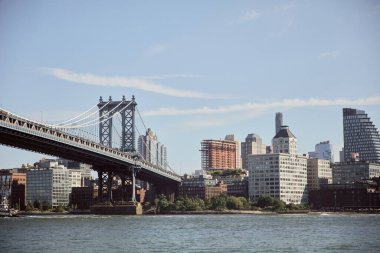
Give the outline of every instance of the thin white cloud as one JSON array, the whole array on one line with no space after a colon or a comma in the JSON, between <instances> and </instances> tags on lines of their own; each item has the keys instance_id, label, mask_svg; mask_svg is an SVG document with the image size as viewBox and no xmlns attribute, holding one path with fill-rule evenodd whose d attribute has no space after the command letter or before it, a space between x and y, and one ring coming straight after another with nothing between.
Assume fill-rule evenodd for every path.
<instances>
[{"instance_id":1,"label":"thin white cloud","mask_svg":"<svg viewBox=\"0 0 380 253\"><path fill-rule=\"evenodd\" d=\"M166 46L162 44L158 44L154 45L146 49L145 48L144 54L147 55L151 56L160 54L167 50L167 46Z\"/></svg>"},{"instance_id":2,"label":"thin white cloud","mask_svg":"<svg viewBox=\"0 0 380 253\"><path fill-rule=\"evenodd\" d=\"M96 75L89 73L76 73L72 71L64 69L58 68L46 68L42 70L47 74L51 75L59 79L82 84L101 86L108 87L126 87L164 95L176 97L197 98L207 99L222 98L226 98L222 96L217 96L195 91L175 89L170 87L165 86L147 79L132 77L112 76L114 77Z\"/></svg>"},{"instance_id":3,"label":"thin white cloud","mask_svg":"<svg viewBox=\"0 0 380 253\"><path fill-rule=\"evenodd\" d=\"M146 79L155 80L164 80L168 79L185 78L199 78L203 77L201 75L185 74L164 74L162 75L143 76L135 76L134 78Z\"/></svg>"},{"instance_id":4,"label":"thin white cloud","mask_svg":"<svg viewBox=\"0 0 380 253\"><path fill-rule=\"evenodd\" d=\"M217 107L215 108L205 107L189 109L179 109L174 107L168 108L161 108L157 110L147 111L143 112L143 116L173 116L196 115L206 115L217 114L232 113L245 112L247 111L253 115L257 115L267 110L272 109L277 109L301 107L311 107L334 106L353 106L376 105L380 105L380 96L373 96L366 98L353 100L349 99L320 99L316 98L304 99L286 99L281 101L266 103L248 103Z\"/></svg>"},{"instance_id":5,"label":"thin white cloud","mask_svg":"<svg viewBox=\"0 0 380 253\"><path fill-rule=\"evenodd\" d=\"M335 50L336 51L330 51L324 52L320 54L319 54L317 58L319 59L323 59L336 58L338 55L339 57L339 51Z\"/></svg>"},{"instance_id":6,"label":"thin white cloud","mask_svg":"<svg viewBox=\"0 0 380 253\"><path fill-rule=\"evenodd\" d=\"M293 8L295 5L293 3L289 3L287 4L279 5L275 5L273 8L273 12L276 13L281 13L286 12Z\"/></svg>"},{"instance_id":7,"label":"thin white cloud","mask_svg":"<svg viewBox=\"0 0 380 253\"><path fill-rule=\"evenodd\" d=\"M259 18L261 15L257 10L253 9L247 9L242 11L241 11L240 15L237 20L231 23L244 23L252 21Z\"/></svg>"}]
</instances>

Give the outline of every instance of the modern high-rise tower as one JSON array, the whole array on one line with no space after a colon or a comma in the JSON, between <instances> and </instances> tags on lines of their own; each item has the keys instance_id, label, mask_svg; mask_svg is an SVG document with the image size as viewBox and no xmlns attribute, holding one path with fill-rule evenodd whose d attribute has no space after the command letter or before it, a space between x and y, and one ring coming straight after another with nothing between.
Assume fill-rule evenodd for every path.
<instances>
[{"instance_id":1,"label":"modern high-rise tower","mask_svg":"<svg viewBox=\"0 0 380 253\"><path fill-rule=\"evenodd\" d=\"M276 127L275 132L276 135L281 129L282 124L283 126L283 116L281 112L277 112L276 114L275 123Z\"/></svg>"},{"instance_id":2,"label":"modern high-rise tower","mask_svg":"<svg viewBox=\"0 0 380 253\"><path fill-rule=\"evenodd\" d=\"M343 108L343 121L344 143L344 161L351 161L351 153L359 153L359 160L380 163L380 138L379 133L377 129L366 113L362 110L347 108Z\"/></svg>"}]
</instances>

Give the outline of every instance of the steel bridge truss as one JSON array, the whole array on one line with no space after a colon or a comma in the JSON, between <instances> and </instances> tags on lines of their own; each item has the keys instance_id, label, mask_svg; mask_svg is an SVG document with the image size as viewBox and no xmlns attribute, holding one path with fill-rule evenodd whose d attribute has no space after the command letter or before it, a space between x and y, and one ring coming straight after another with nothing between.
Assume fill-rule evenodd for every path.
<instances>
[{"instance_id":1,"label":"steel bridge truss","mask_svg":"<svg viewBox=\"0 0 380 253\"><path fill-rule=\"evenodd\" d=\"M111 95L108 102L103 101L102 97L100 97L98 106L99 110L99 133L100 143L108 147L112 147L112 128L113 124L112 117L115 113L120 113L122 118L121 139L121 145L120 150L124 152L133 152L136 150L135 145L135 111L137 103L135 102L135 98L133 95L131 101L126 101L124 95L121 101L112 101Z\"/></svg>"}]
</instances>

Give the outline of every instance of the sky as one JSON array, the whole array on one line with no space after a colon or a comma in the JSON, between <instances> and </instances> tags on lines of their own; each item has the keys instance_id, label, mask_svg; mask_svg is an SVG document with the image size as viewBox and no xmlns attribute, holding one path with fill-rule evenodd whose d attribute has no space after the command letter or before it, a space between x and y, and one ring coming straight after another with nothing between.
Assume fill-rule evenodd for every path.
<instances>
[{"instance_id":1,"label":"sky","mask_svg":"<svg viewBox=\"0 0 380 253\"><path fill-rule=\"evenodd\" d=\"M167 147L169 164L178 174L189 173L200 168L200 142L204 139L224 139L225 135L232 134L242 142L250 132L261 136L265 144L270 145L275 131L275 112L282 112L286 124L297 138L299 155L314 150L315 144L328 139L334 146L336 161L343 142L342 107L360 108L366 111L376 126L380 125L380 1L196 1L40 1L0 0L0 107L30 119L52 122L63 121L81 113L98 103L100 96L120 100L124 94L128 100L134 94L145 124L157 134L159 141ZM44 155L0 145L0 168L13 168L25 163L34 163Z\"/></svg>"}]
</instances>

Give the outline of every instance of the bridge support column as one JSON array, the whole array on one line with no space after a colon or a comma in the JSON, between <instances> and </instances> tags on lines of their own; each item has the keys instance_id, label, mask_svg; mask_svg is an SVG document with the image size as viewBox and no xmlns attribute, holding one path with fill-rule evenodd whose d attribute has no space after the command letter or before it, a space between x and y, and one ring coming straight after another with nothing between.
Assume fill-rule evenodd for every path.
<instances>
[{"instance_id":1,"label":"bridge support column","mask_svg":"<svg viewBox=\"0 0 380 253\"><path fill-rule=\"evenodd\" d=\"M112 185L113 177L112 172L109 171L107 174L108 174L107 183L107 201L112 201Z\"/></svg>"},{"instance_id":2,"label":"bridge support column","mask_svg":"<svg viewBox=\"0 0 380 253\"><path fill-rule=\"evenodd\" d=\"M99 202L103 202L103 172L99 170L97 171L98 173L98 198Z\"/></svg>"},{"instance_id":3,"label":"bridge support column","mask_svg":"<svg viewBox=\"0 0 380 253\"><path fill-rule=\"evenodd\" d=\"M136 186L135 182L136 178L136 168L134 167L132 167L132 201L135 202L136 202Z\"/></svg>"},{"instance_id":4,"label":"bridge support column","mask_svg":"<svg viewBox=\"0 0 380 253\"><path fill-rule=\"evenodd\" d=\"M125 200L125 191L126 193L125 188L125 179L126 181L125 175L121 175L120 177L122 186L121 187L121 201L124 202Z\"/></svg>"}]
</instances>

